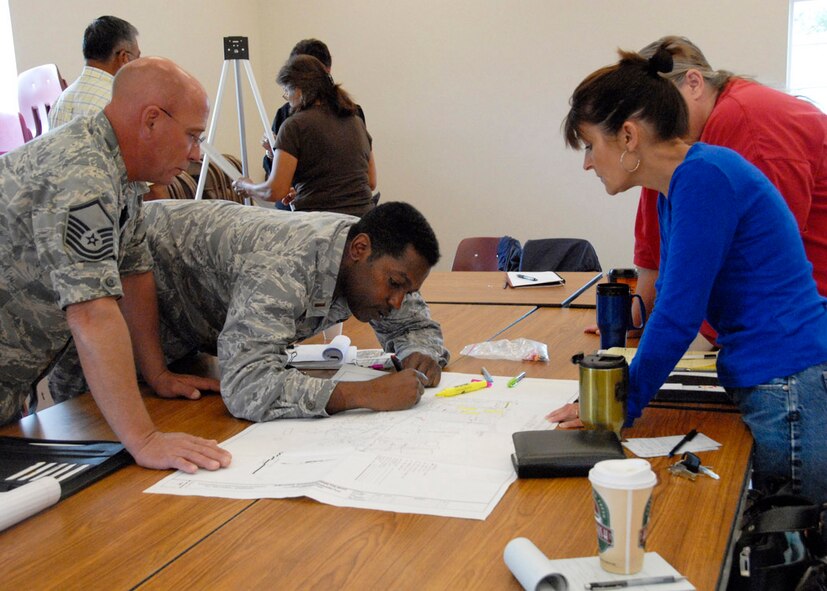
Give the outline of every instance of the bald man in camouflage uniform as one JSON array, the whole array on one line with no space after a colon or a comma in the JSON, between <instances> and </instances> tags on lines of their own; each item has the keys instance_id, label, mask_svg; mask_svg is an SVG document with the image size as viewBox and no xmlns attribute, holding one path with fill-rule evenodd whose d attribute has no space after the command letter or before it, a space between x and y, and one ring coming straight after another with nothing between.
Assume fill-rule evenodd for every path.
<instances>
[{"instance_id":1,"label":"bald man in camouflage uniform","mask_svg":"<svg viewBox=\"0 0 827 591\"><path fill-rule=\"evenodd\" d=\"M145 204L148 243L153 253L163 347L168 361L176 361L198 350L218 355L222 395L232 415L257 422L280 418L324 416L351 408L393 410L409 408L418 401L425 385L436 385L449 356L438 324L430 318L428 308L417 291L439 256L437 241L425 219L411 205L391 202L380 206L361 219L334 213L285 213L259 207L246 207L224 201L154 201ZM371 323L384 349L396 352L406 369L368 382L337 384L287 368L287 347L352 316Z\"/></svg>"},{"instance_id":2,"label":"bald man in camouflage uniform","mask_svg":"<svg viewBox=\"0 0 827 591\"><path fill-rule=\"evenodd\" d=\"M209 109L205 91L196 80L167 59L147 58L123 66L115 80L112 100L102 113L78 119L0 158L0 424L19 418L35 384L61 350L73 336L93 395L106 420L140 465L194 471L200 466L213 469L228 465L231 456L211 441L181 433L162 433L156 429L143 404L137 384L129 331L141 315L157 316L150 302L133 297L142 288L154 288L141 211L141 198L147 187L141 180L166 183L200 156L197 138L203 132ZM160 347L156 326L154 332L138 335L148 348L136 351L141 370L150 385L161 395L197 397L199 387L218 387L207 379L171 374L156 358Z\"/></svg>"}]
</instances>

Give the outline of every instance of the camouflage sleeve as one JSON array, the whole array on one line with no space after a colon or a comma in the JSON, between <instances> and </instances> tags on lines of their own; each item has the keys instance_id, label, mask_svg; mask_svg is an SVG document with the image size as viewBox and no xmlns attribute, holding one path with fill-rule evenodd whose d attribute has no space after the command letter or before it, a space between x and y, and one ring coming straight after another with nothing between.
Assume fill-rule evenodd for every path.
<instances>
[{"instance_id":1,"label":"camouflage sleeve","mask_svg":"<svg viewBox=\"0 0 827 591\"><path fill-rule=\"evenodd\" d=\"M386 351L395 352L401 359L414 352L418 352L428 355L437 360L441 367L446 366L450 358L450 354L444 346L440 324L431 318L428 306L419 293L415 292L406 297L401 308L381 320L370 322L382 346Z\"/></svg>"},{"instance_id":2,"label":"camouflage sleeve","mask_svg":"<svg viewBox=\"0 0 827 591\"><path fill-rule=\"evenodd\" d=\"M44 269L48 270L53 289L57 293L59 306L64 309L69 305L107 296L120 297L122 293L117 263L119 246L118 240L119 230L109 199L98 195L112 189L108 179L90 179L83 185L67 181L67 185L49 199L44 199L32 205L32 224L39 265Z\"/></svg>"},{"instance_id":3,"label":"camouflage sleeve","mask_svg":"<svg viewBox=\"0 0 827 591\"><path fill-rule=\"evenodd\" d=\"M221 373L221 392L227 408L236 417L254 421L267 421L279 418L291 418L328 416L325 408L336 384L330 380L309 377L294 369L286 369L287 359L286 346L295 340L296 333L295 320L306 313L308 297L306 278L300 264L275 266L272 259L277 253L252 254L245 262L236 282L223 329L218 339L218 354Z\"/></svg>"}]
</instances>

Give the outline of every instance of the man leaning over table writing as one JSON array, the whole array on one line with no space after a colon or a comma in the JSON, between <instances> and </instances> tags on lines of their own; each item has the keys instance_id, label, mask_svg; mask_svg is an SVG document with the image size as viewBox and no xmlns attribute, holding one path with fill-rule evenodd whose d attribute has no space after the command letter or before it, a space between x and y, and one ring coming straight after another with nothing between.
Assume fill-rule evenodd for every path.
<instances>
[{"instance_id":1,"label":"man leaning over table writing","mask_svg":"<svg viewBox=\"0 0 827 591\"><path fill-rule=\"evenodd\" d=\"M428 307L417 292L439 257L438 242L428 222L413 206L395 201L380 206L360 218L324 212L288 213L218 201L185 202L159 201L145 204L148 242L154 258L162 342L167 361L175 361L198 351L217 354L222 380L220 393L233 416L255 421L328 415L354 408L401 410L417 404L425 386L437 386L448 358L439 324L430 318ZM383 347L398 354L405 369L368 382L339 382L312 377L287 367L288 347L352 316L372 325ZM53 393L59 397L79 391L63 363L52 374Z\"/></svg>"}]
</instances>

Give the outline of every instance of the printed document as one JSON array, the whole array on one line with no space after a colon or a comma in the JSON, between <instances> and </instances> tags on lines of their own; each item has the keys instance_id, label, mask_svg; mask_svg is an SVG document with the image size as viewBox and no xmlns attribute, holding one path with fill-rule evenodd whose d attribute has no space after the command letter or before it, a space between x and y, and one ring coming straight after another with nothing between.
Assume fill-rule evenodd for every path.
<instances>
[{"instance_id":1,"label":"printed document","mask_svg":"<svg viewBox=\"0 0 827 591\"><path fill-rule=\"evenodd\" d=\"M439 386L426 391L418 405L409 410L392 412L349 411L328 418L279 420L253 425L221 445L234 455L230 467L213 472L201 470L192 475L178 471L145 491L153 493L234 498L238 499L308 497L324 503L340 506L485 520L516 477L510 458L513 451L512 432L553 428L543 417L550 411L578 397L578 381L525 378L513 389L506 385L511 376L495 376L492 387L453 397L434 397L440 390L482 378L477 374L443 373Z\"/></svg>"}]
</instances>

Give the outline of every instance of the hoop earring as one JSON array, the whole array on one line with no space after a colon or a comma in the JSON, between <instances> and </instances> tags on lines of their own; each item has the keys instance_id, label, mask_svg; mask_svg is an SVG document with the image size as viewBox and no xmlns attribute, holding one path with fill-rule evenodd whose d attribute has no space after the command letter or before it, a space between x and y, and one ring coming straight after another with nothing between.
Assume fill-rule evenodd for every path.
<instances>
[{"instance_id":1,"label":"hoop earring","mask_svg":"<svg viewBox=\"0 0 827 591\"><path fill-rule=\"evenodd\" d=\"M628 152L624 148L624 150L620 157L620 165L623 170L628 173L632 173L636 172L639 168L641 163L641 159L639 157L636 164L631 170L625 168L624 163L624 158Z\"/></svg>"}]
</instances>

